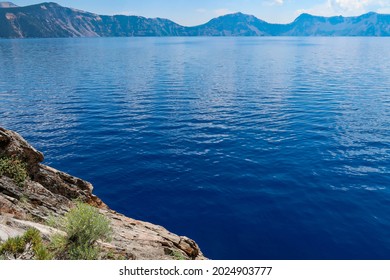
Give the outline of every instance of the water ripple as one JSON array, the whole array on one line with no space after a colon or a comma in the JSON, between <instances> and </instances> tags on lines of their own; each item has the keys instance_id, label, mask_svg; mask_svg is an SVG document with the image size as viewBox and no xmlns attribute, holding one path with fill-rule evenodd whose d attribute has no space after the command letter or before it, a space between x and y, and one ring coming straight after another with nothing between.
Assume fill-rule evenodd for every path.
<instances>
[{"instance_id":1,"label":"water ripple","mask_svg":"<svg viewBox=\"0 0 390 280\"><path fill-rule=\"evenodd\" d=\"M217 259L388 259L390 251L389 185L390 179L390 92L390 58L387 52L388 42L380 38L108 38L96 39L0 40L0 125L18 131L44 153L48 164L91 181L95 187L95 192L113 208L136 218L158 223L179 234L189 236L198 242L207 256Z\"/></svg>"}]
</instances>

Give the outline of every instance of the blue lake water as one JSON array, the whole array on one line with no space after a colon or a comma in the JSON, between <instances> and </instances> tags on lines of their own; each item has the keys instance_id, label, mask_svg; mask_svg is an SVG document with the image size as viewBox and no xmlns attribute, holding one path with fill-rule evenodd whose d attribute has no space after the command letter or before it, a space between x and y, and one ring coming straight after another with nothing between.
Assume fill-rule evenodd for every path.
<instances>
[{"instance_id":1,"label":"blue lake water","mask_svg":"<svg viewBox=\"0 0 390 280\"><path fill-rule=\"evenodd\" d=\"M19 132L46 156L45 163L92 182L98 195L113 209L135 218L159 224L180 235L185 235L197 241L206 256L213 259L390 259L390 39L384 38L105 38L101 39L66 39L0 40L0 125Z\"/></svg>"}]
</instances>

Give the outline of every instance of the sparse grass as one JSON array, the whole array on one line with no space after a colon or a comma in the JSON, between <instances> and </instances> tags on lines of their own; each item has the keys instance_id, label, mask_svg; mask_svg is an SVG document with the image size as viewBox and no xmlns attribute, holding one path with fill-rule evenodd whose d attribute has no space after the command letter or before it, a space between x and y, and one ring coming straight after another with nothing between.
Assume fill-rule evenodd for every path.
<instances>
[{"instance_id":1,"label":"sparse grass","mask_svg":"<svg viewBox=\"0 0 390 280\"><path fill-rule=\"evenodd\" d=\"M25 182L28 177L26 165L25 163L15 157L6 157L4 156L0 158L0 176L6 176L14 180L16 184L20 187L23 187Z\"/></svg>"},{"instance_id":2,"label":"sparse grass","mask_svg":"<svg viewBox=\"0 0 390 280\"><path fill-rule=\"evenodd\" d=\"M47 249L43 243L40 233L37 229L29 228L23 235L18 237L10 238L6 241L0 246L0 255L4 260L6 255L12 255L15 259L22 254L27 250L29 244L31 244L32 252L34 255L34 259L39 260L48 260L52 259L52 256Z\"/></svg>"},{"instance_id":3,"label":"sparse grass","mask_svg":"<svg viewBox=\"0 0 390 280\"><path fill-rule=\"evenodd\" d=\"M20 203L25 205L28 204L29 200L29 198L24 194L20 197L19 201Z\"/></svg>"},{"instance_id":4,"label":"sparse grass","mask_svg":"<svg viewBox=\"0 0 390 280\"><path fill-rule=\"evenodd\" d=\"M42 243L42 239L38 230L33 228L30 228L24 233L23 238L26 243L29 242L31 242L33 246L36 246Z\"/></svg>"},{"instance_id":5,"label":"sparse grass","mask_svg":"<svg viewBox=\"0 0 390 280\"><path fill-rule=\"evenodd\" d=\"M69 259L74 260L97 260L99 257L100 252L100 248L97 246L92 246L85 244L73 244L69 247L68 256L69 254Z\"/></svg>"},{"instance_id":6,"label":"sparse grass","mask_svg":"<svg viewBox=\"0 0 390 280\"><path fill-rule=\"evenodd\" d=\"M12 238L10 238L1 245L0 250L0 255L3 255L7 253L12 254L15 258L18 254L22 254L24 252L26 245L26 243L23 237L19 236Z\"/></svg>"},{"instance_id":7,"label":"sparse grass","mask_svg":"<svg viewBox=\"0 0 390 280\"><path fill-rule=\"evenodd\" d=\"M44 245L40 244L42 245L38 246L34 249L35 255L35 259L38 260L52 260L53 258L53 256Z\"/></svg>"},{"instance_id":8,"label":"sparse grass","mask_svg":"<svg viewBox=\"0 0 390 280\"><path fill-rule=\"evenodd\" d=\"M183 254L177 251L172 251L171 256L176 260L186 260L186 259L183 255Z\"/></svg>"},{"instance_id":9,"label":"sparse grass","mask_svg":"<svg viewBox=\"0 0 390 280\"><path fill-rule=\"evenodd\" d=\"M60 222L57 216L56 218L54 215L50 214L46 221L45 222L46 225L53 228L60 228Z\"/></svg>"},{"instance_id":10,"label":"sparse grass","mask_svg":"<svg viewBox=\"0 0 390 280\"><path fill-rule=\"evenodd\" d=\"M110 249L109 250L103 253L101 257L101 259L106 260L126 260L126 257L122 254L114 250Z\"/></svg>"},{"instance_id":11,"label":"sparse grass","mask_svg":"<svg viewBox=\"0 0 390 280\"><path fill-rule=\"evenodd\" d=\"M111 251L107 252L104 256L104 259L111 260L115 260L116 258L116 256L113 251Z\"/></svg>"},{"instance_id":12,"label":"sparse grass","mask_svg":"<svg viewBox=\"0 0 390 280\"><path fill-rule=\"evenodd\" d=\"M49 250L52 252L56 259L66 259L67 255L66 246L67 248L67 238L64 236L60 234L55 234L51 237L51 241L48 246Z\"/></svg>"}]
</instances>

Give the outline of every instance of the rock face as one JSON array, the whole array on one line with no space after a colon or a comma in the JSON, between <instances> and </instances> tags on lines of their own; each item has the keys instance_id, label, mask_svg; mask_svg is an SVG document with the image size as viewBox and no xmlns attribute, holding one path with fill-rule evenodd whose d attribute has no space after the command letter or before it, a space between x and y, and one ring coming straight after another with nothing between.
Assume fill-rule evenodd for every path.
<instances>
[{"instance_id":1,"label":"rock face","mask_svg":"<svg viewBox=\"0 0 390 280\"><path fill-rule=\"evenodd\" d=\"M189 33L195 36L265 36L269 35L268 28L270 24L255 17L250 15L246 15L241 13L236 13L223 16L213 19L207 23L196 27L189 28Z\"/></svg>"},{"instance_id":2,"label":"rock face","mask_svg":"<svg viewBox=\"0 0 390 280\"><path fill-rule=\"evenodd\" d=\"M4 241L8 238L20 235L29 227L37 228L46 239L59 230L44 225L49 218L64 215L74 204L75 198L100 209L100 212L109 218L113 231L113 241L109 243L102 243L103 246L120 253L130 259L150 259L154 260L165 259L174 259L174 252L179 252L186 259L205 259L197 244L189 238L176 235L159 226L126 217L112 210L97 197L92 194L93 186L87 182L42 164L43 155L26 142L20 135L12 131L6 130L0 127L0 158L9 157L16 157L25 163L29 177L22 188L7 176L0 176L0 241Z\"/></svg>"},{"instance_id":3,"label":"rock face","mask_svg":"<svg viewBox=\"0 0 390 280\"><path fill-rule=\"evenodd\" d=\"M157 19L149 19L137 16L102 16L95 14L69 8L63 7L55 3L44 3L23 7L0 9L0 37L7 38L42 38L65 37L103 37L136 36L172 36L185 34L185 28L169 20L156 18Z\"/></svg>"},{"instance_id":4,"label":"rock face","mask_svg":"<svg viewBox=\"0 0 390 280\"><path fill-rule=\"evenodd\" d=\"M329 17L314 16L309 14L301 14L293 23L283 26L280 35L291 36L390 36L390 15L380 14L371 12L369 13L355 17L345 17L341 16Z\"/></svg>"},{"instance_id":5,"label":"rock face","mask_svg":"<svg viewBox=\"0 0 390 280\"><path fill-rule=\"evenodd\" d=\"M8 2L0 2L0 38L42 38L65 37L119 37L142 36L390 36L390 15L369 13L356 17L324 17L302 14L293 22L289 24L270 24L253 16L237 13L223 16L213 19L205 24L193 27L184 27L167 19L120 15L110 16L99 15L74 9L63 7L55 3L44 3L30 6L20 7Z\"/></svg>"}]
</instances>

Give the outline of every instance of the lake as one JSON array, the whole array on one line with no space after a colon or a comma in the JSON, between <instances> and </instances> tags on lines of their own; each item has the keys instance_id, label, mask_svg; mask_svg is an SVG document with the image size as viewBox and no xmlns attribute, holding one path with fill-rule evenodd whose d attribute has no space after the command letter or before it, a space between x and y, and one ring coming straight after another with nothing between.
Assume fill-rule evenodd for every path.
<instances>
[{"instance_id":1,"label":"lake","mask_svg":"<svg viewBox=\"0 0 390 280\"><path fill-rule=\"evenodd\" d=\"M390 259L390 38L323 38L319 37L214 38L200 37L195 38L115 38L0 40L0 126L17 131L45 155L45 163L91 182L95 187L94 192L113 209L132 217L158 224L177 234L188 236L197 242L206 256L212 259Z\"/></svg>"}]
</instances>

